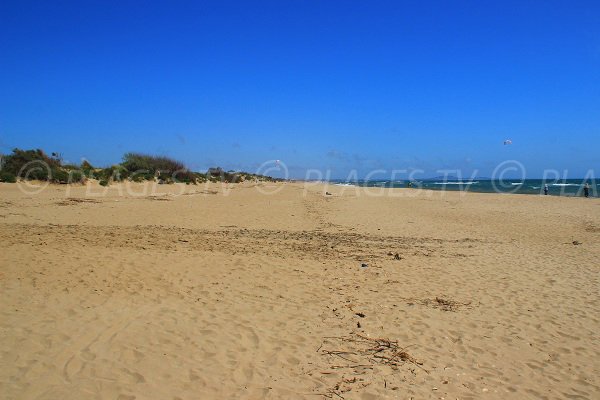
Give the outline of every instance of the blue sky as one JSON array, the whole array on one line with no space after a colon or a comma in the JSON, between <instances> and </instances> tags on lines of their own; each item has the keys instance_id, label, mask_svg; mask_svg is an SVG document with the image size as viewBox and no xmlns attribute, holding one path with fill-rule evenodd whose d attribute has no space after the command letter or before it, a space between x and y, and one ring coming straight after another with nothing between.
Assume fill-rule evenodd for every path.
<instances>
[{"instance_id":1,"label":"blue sky","mask_svg":"<svg viewBox=\"0 0 600 400\"><path fill-rule=\"evenodd\" d=\"M231 169L252 170L266 160L281 159L295 177L302 177L306 168L331 169L333 177L344 177L354 168L363 176L371 169L423 169L428 176L440 169L461 169L466 176L474 170L487 177L501 160L516 159L525 165L529 177L540 177L544 169L568 170L568 177L583 177L589 169L598 168L600 141L600 1L521 1L472 1L300 1L210 2L2 1L0 9L0 153L16 147L60 151L67 160L77 162L83 157L98 165L117 163L124 152L135 151L174 156L198 171L216 165ZM513 140L513 146L501 145L507 137Z\"/></svg>"}]
</instances>

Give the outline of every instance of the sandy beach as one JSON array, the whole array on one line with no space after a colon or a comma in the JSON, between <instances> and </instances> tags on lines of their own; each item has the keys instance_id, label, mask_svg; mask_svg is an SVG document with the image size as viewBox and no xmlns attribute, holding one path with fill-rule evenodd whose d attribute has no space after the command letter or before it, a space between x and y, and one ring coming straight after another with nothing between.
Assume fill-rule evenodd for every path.
<instances>
[{"instance_id":1,"label":"sandy beach","mask_svg":"<svg viewBox=\"0 0 600 400\"><path fill-rule=\"evenodd\" d=\"M600 389L600 199L363 188L297 183L261 183L152 186L115 184L106 189L90 182L87 186L50 185L38 195L26 194L15 184L0 184L0 390L4 399L319 399L599 399Z\"/></svg>"}]
</instances>

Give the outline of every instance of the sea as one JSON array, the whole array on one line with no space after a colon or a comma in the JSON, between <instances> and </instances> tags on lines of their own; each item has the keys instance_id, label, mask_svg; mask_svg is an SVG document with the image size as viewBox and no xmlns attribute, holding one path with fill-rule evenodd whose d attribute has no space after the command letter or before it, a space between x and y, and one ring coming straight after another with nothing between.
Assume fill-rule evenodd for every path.
<instances>
[{"instance_id":1,"label":"sea","mask_svg":"<svg viewBox=\"0 0 600 400\"><path fill-rule=\"evenodd\" d=\"M543 180L539 179L509 180L476 179L472 180L443 180L430 179L419 181L410 181L411 188L419 188L431 190L442 190L487 193L496 193L540 195L544 195L544 185L548 185L548 195L561 196L584 197L584 186L587 182L590 188L589 193L589 197L598 197L600 192L600 184L592 180L572 179L556 181ZM341 186L379 187L386 188L405 188L409 187L409 181L369 180L343 181L341 180L334 180L329 183Z\"/></svg>"}]
</instances>

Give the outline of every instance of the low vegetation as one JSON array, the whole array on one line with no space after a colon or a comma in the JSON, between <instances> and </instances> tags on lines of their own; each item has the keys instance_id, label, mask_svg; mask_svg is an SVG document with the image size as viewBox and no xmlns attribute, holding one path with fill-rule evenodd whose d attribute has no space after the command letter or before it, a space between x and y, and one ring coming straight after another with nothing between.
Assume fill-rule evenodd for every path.
<instances>
[{"instance_id":1,"label":"low vegetation","mask_svg":"<svg viewBox=\"0 0 600 400\"><path fill-rule=\"evenodd\" d=\"M4 182L16 182L17 179L50 181L56 183L67 183L84 182L84 175L78 170L71 169L70 166L62 166L59 154L53 154L49 157L43 150L28 150L14 149L11 155L2 157L2 163L0 166L0 180Z\"/></svg>"},{"instance_id":2,"label":"low vegetation","mask_svg":"<svg viewBox=\"0 0 600 400\"><path fill-rule=\"evenodd\" d=\"M243 172L225 171L219 167L211 168L205 173L190 171L183 163L165 156L156 156L138 153L125 153L121 163L104 168L98 168L84 160L81 165L69 164L63 164L59 153L53 153L49 156L42 150L28 150L14 149L10 155L0 156L0 182L14 183L18 180L37 180L63 184L74 183L83 183L88 179L97 179L100 185L107 186L114 182L129 181L139 182L148 181L156 181L162 184L169 184L179 182L190 184L196 184L208 181L236 183L246 181L281 181L271 177Z\"/></svg>"}]
</instances>

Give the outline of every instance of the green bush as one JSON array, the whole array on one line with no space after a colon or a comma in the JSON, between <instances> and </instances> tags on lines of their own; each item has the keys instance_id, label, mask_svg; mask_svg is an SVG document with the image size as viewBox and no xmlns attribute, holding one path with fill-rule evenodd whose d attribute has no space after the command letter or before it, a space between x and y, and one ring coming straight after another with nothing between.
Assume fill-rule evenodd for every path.
<instances>
[{"instance_id":1,"label":"green bush","mask_svg":"<svg viewBox=\"0 0 600 400\"><path fill-rule=\"evenodd\" d=\"M281 181L281 179L235 171L224 171L221 167L211 168L204 174L190 171L180 162L164 156L154 156L137 153L128 153L123 156L123 163L106 168L95 168L88 161L84 160L80 167L72 164L62 166L59 153L49 156L41 150L28 150L14 149L11 155L2 157L2 181L10 181L20 178L32 180L48 180L58 183L66 183L83 182L88 178L97 178L105 186L114 181L118 182L127 179L137 182L141 182L145 180L154 180L156 176L161 183L182 182L188 184L195 184L208 181L215 182L240 182L246 180L271 181Z\"/></svg>"},{"instance_id":2,"label":"green bush","mask_svg":"<svg viewBox=\"0 0 600 400\"><path fill-rule=\"evenodd\" d=\"M178 171L174 173L173 173L171 177L173 181L177 182L188 183L186 184L192 183L196 184L197 178L197 174L194 173L186 170L182 171Z\"/></svg>"},{"instance_id":3,"label":"green bush","mask_svg":"<svg viewBox=\"0 0 600 400\"><path fill-rule=\"evenodd\" d=\"M128 171L132 180L138 182L143 179L148 180L154 180L154 176L158 176L159 182L164 183L182 182L187 183L196 183L198 178L196 173L190 171L180 162L164 156L154 156L137 153L126 153L123 158L122 167Z\"/></svg>"},{"instance_id":4,"label":"green bush","mask_svg":"<svg viewBox=\"0 0 600 400\"><path fill-rule=\"evenodd\" d=\"M111 167L112 171L112 179L115 181L122 181L128 178L130 174L130 172L125 168L121 165L114 165Z\"/></svg>"},{"instance_id":5,"label":"green bush","mask_svg":"<svg viewBox=\"0 0 600 400\"><path fill-rule=\"evenodd\" d=\"M226 172L220 167L214 167L208 169L207 174L206 174L212 182L219 182L217 181L223 182L234 183L240 181L240 173L231 170Z\"/></svg>"},{"instance_id":6,"label":"green bush","mask_svg":"<svg viewBox=\"0 0 600 400\"><path fill-rule=\"evenodd\" d=\"M206 174L199 173L195 173L196 182L198 182L202 183L207 181L208 179L206 175Z\"/></svg>"},{"instance_id":7,"label":"green bush","mask_svg":"<svg viewBox=\"0 0 600 400\"><path fill-rule=\"evenodd\" d=\"M16 183L17 179L16 175L10 172L6 171L0 171L0 182L12 183Z\"/></svg>"},{"instance_id":8,"label":"green bush","mask_svg":"<svg viewBox=\"0 0 600 400\"><path fill-rule=\"evenodd\" d=\"M95 168L86 160L84 160L81 164L81 169L85 174L89 176L90 174L90 172L94 171Z\"/></svg>"},{"instance_id":9,"label":"green bush","mask_svg":"<svg viewBox=\"0 0 600 400\"><path fill-rule=\"evenodd\" d=\"M106 179L100 179L99 182L100 185L103 186L107 186L109 185L109 181Z\"/></svg>"},{"instance_id":10,"label":"green bush","mask_svg":"<svg viewBox=\"0 0 600 400\"><path fill-rule=\"evenodd\" d=\"M117 182L121 181L128 178L130 174L129 171L120 165L113 165L113 166L99 170L96 175L98 179L103 180L111 180Z\"/></svg>"},{"instance_id":11,"label":"green bush","mask_svg":"<svg viewBox=\"0 0 600 400\"><path fill-rule=\"evenodd\" d=\"M173 184L174 182L174 180L170 177L162 177L158 179L158 183L161 184Z\"/></svg>"},{"instance_id":12,"label":"green bush","mask_svg":"<svg viewBox=\"0 0 600 400\"><path fill-rule=\"evenodd\" d=\"M112 172L113 174L112 168L103 168L103 169L96 171L96 178L100 180L109 180L112 176Z\"/></svg>"},{"instance_id":13,"label":"green bush","mask_svg":"<svg viewBox=\"0 0 600 400\"><path fill-rule=\"evenodd\" d=\"M86 178L86 177L83 171L79 170L74 170L69 172L69 183L81 183L85 182Z\"/></svg>"},{"instance_id":14,"label":"green bush","mask_svg":"<svg viewBox=\"0 0 600 400\"><path fill-rule=\"evenodd\" d=\"M48 169L60 168L60 160L47 156L41 149L33 150L23 150L15 148L11 154L4 157L3 164L3 171L11 173L15 175L30 179L48 180Z\"/></svg>"},{"instance_id":15,"label":"green bush","mask_svg":"<svg viewBox=\"0 0 600 400\"><path fill-rule=\"evenodd\" d=\"M52 169L48 169L48 164L46 164L42 161L38 161L34 160L22 166L19 170L16 175L22 179L33 180L37 180L44 181L51 180L52 175Z\"/></svg>"},{"instance_id":16,"label":"green bush","mask_svg":"<svg viewBox=\"0 0 600 400\"><path fill-rule=\"evenodd\" d=\"M142 182L146 180L154 180L154 175L149 173L145 173L139 172L140 173L135 173L130 175L130 179L134 182Z\"/></svg>"},{"instance_id":17,"label":"green bush","mask_svg":"<svg viewBox=\"0 0 600 400\"><path fill-rule=\"evenodd\" d=\"M171 175L178 171L187 171L183 163L164 156L154 156L137 153L126 153L123 157L123 161L121 165L131 173L142 170L147 171L153 174L160 172L164 174Z\"/></svg>"},{"instance_id":18,"label":"green bush","mask_svg":"<svg viewBox=\"0 0 600 400\"><path fill-rule=\"evenodd\" d=\"M55 183L57 183L64 184L69 183L69 174L67 171L60 169L55 168L51 170L51 181Z\"/></svg>"}]
</instances>

